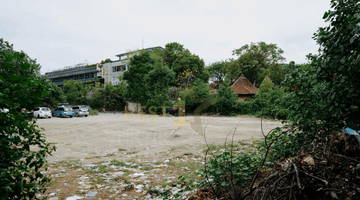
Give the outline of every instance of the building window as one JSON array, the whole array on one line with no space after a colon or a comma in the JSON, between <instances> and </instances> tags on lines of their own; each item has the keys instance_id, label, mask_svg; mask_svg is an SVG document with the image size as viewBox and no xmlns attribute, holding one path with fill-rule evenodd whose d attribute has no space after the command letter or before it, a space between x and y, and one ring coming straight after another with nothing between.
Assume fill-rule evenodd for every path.
<instances>
[{"instance_id":1,"label":"building window","mask_svg":"<svg viewBox=\"0 0 360 200\"><path fill-rule=\"evenodd\" d=\"M125 65L120 65L122 66L116 66L112 67L112 72L114 72L125 71L126 69Z\"/></svg>"}]
</instances>

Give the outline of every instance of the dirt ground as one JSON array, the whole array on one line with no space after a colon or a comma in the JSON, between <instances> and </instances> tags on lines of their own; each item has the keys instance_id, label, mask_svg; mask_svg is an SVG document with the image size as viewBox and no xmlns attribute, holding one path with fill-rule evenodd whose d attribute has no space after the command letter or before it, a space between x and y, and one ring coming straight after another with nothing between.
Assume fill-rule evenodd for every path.
<instances>
[{"instance_id":1,"label":"dirt ground","mask_svg":"<svg viewBox=\"0 0 360 200\"><path fill-rule=\"evenodd\" d=\"M136 157L147 161L157 159L159 160L166 159L166 156L176 156L176 154L193 153L204 149L206 142L203 134L205 126L206 139L209 144L224 144L229 132L233 131L236 126L236 132L234 137L234 141L258 139L262 138L260 119L249 117L214 117L200 116L197 121L194 116L186 116L186 122L181 126L176 127L179 123L179 118L173 116L135 115L126 115L123 113L101 113L96 116L83 117L40 119L36 123L43 128L48 142L52 143L57 146L57 151L53 153L53 156L47 159L50 163L68 159L78 159L84 164L93 162L92 158L97 159L104 156L111 156L128 159L130 157ZM263 120L262 124L264 133L268 132L272 129L282 124L278 121L268 120ZM231 142L231 137L230 135L227 142Z\"/></svg>"}]
</instances>

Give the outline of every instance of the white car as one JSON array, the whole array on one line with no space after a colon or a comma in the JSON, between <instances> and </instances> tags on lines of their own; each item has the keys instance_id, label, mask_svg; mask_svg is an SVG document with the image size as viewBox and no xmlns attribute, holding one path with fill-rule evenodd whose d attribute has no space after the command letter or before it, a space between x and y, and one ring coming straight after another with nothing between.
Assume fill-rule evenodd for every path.
<instances>
[{"instance_id":1,"label":"white car","mask_svg":"<svg viewBox=\"0 0 360 200\"><path fill-rule=\"evenodd\" d=\"M51 118L52 115L51 112L50 108L46 107L37 107L39 108L35 108L33 111L33 117L42 118L46 118L44 117Z\"/></svg>"}]
</instances>

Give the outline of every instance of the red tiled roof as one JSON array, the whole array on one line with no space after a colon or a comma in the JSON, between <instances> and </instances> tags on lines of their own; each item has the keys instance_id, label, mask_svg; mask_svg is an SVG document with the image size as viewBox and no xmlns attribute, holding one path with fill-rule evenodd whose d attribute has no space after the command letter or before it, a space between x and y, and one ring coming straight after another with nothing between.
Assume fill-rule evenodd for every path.
<instances>
[{"instance_id":1,"label":"red tiled roof","mask_svg":"<svg viewBox=\"0 0 360 200\"><path fill-rule=\"evenodd\" d=\"M245 77L239 77L234 83L232 86L232 88L236 94L240 95L247 94L254 94L258 93L258 90L260 90L250 83L250 81Z\"/></svg>"}]
</instances>

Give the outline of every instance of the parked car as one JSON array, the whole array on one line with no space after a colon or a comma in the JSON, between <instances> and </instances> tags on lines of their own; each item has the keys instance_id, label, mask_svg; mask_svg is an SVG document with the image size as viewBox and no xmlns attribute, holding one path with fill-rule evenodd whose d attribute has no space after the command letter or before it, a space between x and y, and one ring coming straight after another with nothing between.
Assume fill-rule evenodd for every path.
<instances>
[{"instance_id":1,"label":"parked car","mask_svg":"<svg viewBox=\"0 0 360 200\"><path fill-rule=\"evenodd\" d=\"M38 107L34 109L33 112L33 117L42 118L51 118L52 115L51 112L50 108L46 107Z\"/></svg>"},{"instance_id":2,"label":"parked car","mask_svg":"<svg viewBox=\"0 0 360 200\"><path fill-rule=\"evenodd\" d=\"M72 107L74 114L74 116L80 117L81 116L85 116L86 118L89 114L89 109L85 106L81 106L81 105L79 106L74 106Z\"/></svg>"},{"instance_id":3,"label":"parked car","mask_svg":"<svg viewBox=\"0 0 360 200\"><path fill-rule=\"evenodd\" d=\"M33 117L33 111L35 110L27 111L26 107L25 109L24 107L21 111L21 113L25 113L29 116L27 117Z\"/></svg>"},{"instance_id":4,"label":"parked car","mask_svg":"<svg viewBox=\"0 0 360 200\"><path fill-rule=\"evenodd\" d=\"M169 106L171 107L166 108L166 113L173 114L176 116L178 116L178 108L175 109L174 106Z\"/></svg>"},{"instance_id":5,"label":"parked car","mask_svg":"<svg viewBox=\"0 0 360 200\"><path fill-rule=\"evenodd\" d=\"M74 115L74 113L71 107L60 106L53 111L53 116L64 117L70 116L68 117L72 118Z\"/></svg>"}]
</instances>

